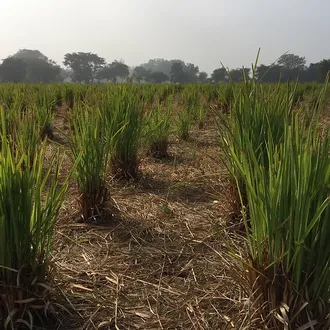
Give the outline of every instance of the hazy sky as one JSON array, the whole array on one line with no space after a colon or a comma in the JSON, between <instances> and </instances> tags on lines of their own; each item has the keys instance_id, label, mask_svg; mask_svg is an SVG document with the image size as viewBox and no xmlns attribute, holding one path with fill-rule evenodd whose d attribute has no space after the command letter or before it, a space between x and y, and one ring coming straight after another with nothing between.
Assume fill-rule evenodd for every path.
<instances>
[{"instance_id":1,"label":"hazy sky","mask_svg":"<svg viewBox=\"0 0 330 330\"><path fill-rule=\"evenodd\" d=\"M330 0L175 0L4 0L0 1L0 60L22 48L37 49L61 65L64 53L81 51L94 52L110 61L123 59L126 64L133 66L157 57L169 59L177 58L199 65L200 69L209 72L220 66L220 61L232 68L250 65L255 57L258 47L262 47L260 63L267 64L275 60L283 53L288 50L301 56L305 56L308 62L315 62L325 58L330 58Z\"/></svg>"}]
</instances>

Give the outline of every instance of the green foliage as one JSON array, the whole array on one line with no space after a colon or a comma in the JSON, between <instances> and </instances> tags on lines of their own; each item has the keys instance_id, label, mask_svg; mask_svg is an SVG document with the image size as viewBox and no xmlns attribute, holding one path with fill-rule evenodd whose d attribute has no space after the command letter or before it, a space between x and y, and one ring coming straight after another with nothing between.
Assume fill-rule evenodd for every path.
<instances>
[{"instance_id":1,"label":"green foliage","mask_svg":"<svg viewBox=\"0 0 330 330\"><path fill-rule=\"evenodd\" d=\"M166 108L165 110L159 102L157 107L153 109L149 114L146 120L146 134L145 132L148 147L152 156L158 159L163 159L168 157L168 148L170 131L171 127L172 107L172 103L173 97L168 97L166 104Z\"/></svg>"},{"instance_id":2,"label":"green foliage","mask_svg":"<svg viewBox=\"0 0 330 330\"><path fill-rule=\"evenodd\" d=\"M186 110L187 111L183 111L179 112L178 117L177 125L178 136L183 140L188 140L189 136L190 128L193 120L191 114L191 113Z\"/></svg>"},{"instance_id":3,"label":"green foliage","mask_svg":"<svg viewBox=\"0 0 330 330\"><path fill-rule=\"evenodd\" d=\"M111 164L113 173L117 178L126 179L137 178L139 165L137 152L141 142L141 138L143 123L143 105L137 93L135 86L122 84L113 90L109 90L103 101L102 108L102 112L106 121L107 129L110 135L112 155L111 156Z\"/></svg>"},{"instance_id":4,"label":"green foliage","mask_svg":"<svg viewBox=\"0 0 330 330\"><path fill-rule=\"evenodd\" d=\"M162 72L151 72L149 75L148 80L152 83L164 83L169 81L169 77L165 74Z\"/></svg>"},{"instance_id":5,"label":"green foliage","mask_svg":"<svg viewBox=\"0 0 330 330\"><path fill-rule=\"evenodd\" d=\"M272 317L268 325L274 328L283 327L283 322L288 329L300 326L308 327L312 324L319 329L325 329L325 320L330 300L330 270L329 266L330 249L327 243L330 231L328 219L330 210L328 197L330 184L329 132L324 133L322 139L317 133L317 120L312 121L306 130L306 123L301 119L300 114L291 112L295 90L288 85L285 89L279 84L276 89L267 89L253 81L246 81L236 99L234 108L230 114L229 126L220 126L224 150L230 171L235 178L243 205L242 212L245 225L249 255L246 264L248 268L250 283L254 291L254 298L262 309L266 321L274 310L278 318ZM282 313L281 304L288 306L289 316Z\"/></svg>"},{"instance_id":6,"label":"green foliage","mask_svg":"<svg viewBox=\"0 0 330 330\"><path fill-rule=\"evenodd\" d=\"M97 78L101 80L105 79L106 80L110 80L114 83L116 83L119 77L121 79L127 78L129 74L129 70L127 65L122 62L116 61L115 61L110 64L106 66L99 70L97 74Z\"/></svg>"},{"instance_id":7,"label":"green foliage","mask_svg":"<svg viewBox=\"0 0 330 330\"><path fill-rule=\"evenodd\" d=\"M94 81L96 77L98 70L105 65L105 59L96 54L92 53L77 52L79 53L69 53L65 54L63 64L71 69L73 73L73 78L72 76L73 81L78 82L84 82L89 83Z\"/></svg>"},{"instance_id":8,"label":"green foliage","mask_svg":"<svg viewBox=\"0 0 330 330\"><path fill-rule=\"evenodd\" d=\"M303 69L305 65L306 62L305 57L301 57L297 55L293 54L283 54L278 60L278 65L283 67L287 69Z\"/></svg>"},{"instance_id":9,"label":"green foliage","mask_svg":"<svg viewBox=\"0 0 330 330\"><path fill-rule=\"evenodd\" d=\"M26 64L22 59L18 59L13 57L7 57L2 63L0 66L0 80L3 82L13 82L15 83L24 81L26 76Z\"/></svg>"},{"instance_id":10,"label":"green foliage","mask_svg":"<svg viewBox=\"0 0 330 330\"><path fill-rule=\"evenodd\" d=\"M227 72L225 68L219 68L214 70L211 76L212 81L215 83L226 82L227 80Z\"/></svg>"},{"instance_id":11,"label":"green foliage","mask_svg":"<svg viewBox=\"0 0 330 330\"><path fill-rule=\"evenodd\" d=\"M108 189L106 183L106 175L107 175L110 156L110 142L108 136L107 127L103 121L102 115L99 109L94 109L78 104L71 113L70 121L71 127L71 131L69 139L73 159L78 159L76 170L76 177L79 189L81 193L80 202L82 213L82 220L87 222L90 221L95 221L97 222L105 216L105 208L109 198Z\"/></svg>"},{"instance_id":12,"label":"green foliage","mask_svg":"<svg viewBox=\"0 0 330 330\"><path fill-rule=\"evenodd\" d=\"M13 147L11 139L7 138L5 118L4 112L2 112L2 129L1 136L2 146L0 156L0 282L0 293L2 298L0 302L0 319L7 328L18 329L24 324L33 329L34 317L39 312L35 306L44 304L46 298L45 294L48 290L44 286L46 268L51 246L55 221L59 213L68 185L68 179L59 185L59 176L61 165L58 153L53 157L45 172L44 165L45 145L42 145L32 159L29 149L24 151ZM24 132L20 138L24 140ZM24 125L28 126L29 122Z\"/></svg>"}]
</instances>

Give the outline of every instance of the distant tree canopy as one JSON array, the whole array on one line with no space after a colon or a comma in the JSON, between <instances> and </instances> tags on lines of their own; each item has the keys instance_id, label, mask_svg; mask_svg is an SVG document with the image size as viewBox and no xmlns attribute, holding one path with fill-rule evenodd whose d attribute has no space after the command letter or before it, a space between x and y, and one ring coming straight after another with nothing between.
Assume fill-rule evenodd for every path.
<instances>
[{"instance_id":1,"label":"distant tree canopy","mask_svg":"<svg viewBox=\"0 0 330 330\"><path fill-rule=\"evenodd\" d=\"M51 82L71 81L79 83L113 82L129 80L138 83L161 83L168 82L184 84L189 83L215 83L242 82L245 77L249 79L251 74L250 69L239 68L235 69L215 68L210 76L205 71L200 71L199 66L192 63L187 63L179 59L172 59L154 58L133 68L120 61L115 60L108 64L104 58L94 53L88 52L75 52L65 54L63 63L66 68L61 67L38 50L20 49L14 54L2 60L0 67L0 82L53 83ZM256 69L256 78L264 82L294 81L298 80L302 82L323 82L330 71L330 59L324 59L319 62L306 65L306 58L295 54L289 53L281 56L276 63L270 65L260 64Z\"/></svg>"},{"instance_id":2,"label":"distant tree canopy","mask_svg":"<svg viewBox=\"0 0 330 330\"><path fill-rule=\"evenodd\" d=\"M129 69L127 65L122 62L116 61L115 61L110 64L100 69L97 74L97 78L101 80L109 80L115 83L117 82L118 78L123 79L129 76Z\"/></svg>"},{"instance_id":3,"label":"distant tree canopy","mask_svg":"<svg viewBox=\"0 0 330 330\"><path fill-rule=\"evenodd\" d=\"M292 54L283 54L278 60L278 65L286 69L296 69L303 70L305 66L306 62L305 57L299 57L298 55Z\"/></svg>"},{"instance_id":4,"label":"distant tree canopy","mask_svg":"<svg viewBox=\"0 0 330 330\"><path fill-rule=\"evenodd\" d=\"M0 78L2 82L12 82L16 83L20 82L24 82L26 77L26 63L21 59L16 58L12 56L10 56L3 60L2 64L0 66Z\"/></svg>"},{"instance_id":5,"label":"distant tree canopy","mask_svg":"<svg viewBox=\"0 0 330 330\"><path fill-rule=\"evenodd\" d=\"M215 69L212 74L211 77L212 82L216 83L225 82L228 80L227 72L225 68L218 68L220 69Z\"/></svg>"},{"instance_id":6,"label":"distant tree canopy","mask_svg":"<svg viewBox=\"0 0 330 330\"><path fill-rule=\"evenodd\" d=\"M141 83L143 81L148 81L151 73L151 71L146 69L146 68L141 65L136 67L135 67L133 71L133 78L137 83Z\"/></svg>"},{"instance_id":7,"label":"distant tree canopy","mask_svg":"<svg viewBox=\"0 0 330 330\"><path fill-rule=\"evenodd\" d=\"M79 53L69 53L65 54L63 64L71 69L73 74L72 78L74 82L81 82L90 83L95 81L97 73L101 68L105 66L105 59L96 54L92 53L77 52Z\"/></svg>"},{"instance_id":8,"label":"distant tree canopy","mask_svg":"<svg viewBox=\"0 0 330 330\"><path fill-rule=\"evenodd\" d=\"M200 73L199 71L198 78L198 82L201 83L206 83L208 78L208 74L206 72L202 71Z\"/></svg>"},{"instance_id":9,"label":"distant tree canopy","mask_svg":"<svg viewBox=\"0 0 330 330\"><path fill-rule=\"evenodd\" d=\"M166 60L161 58L157 58L155 59L151 59L146 63L141 64L142 67L151 72L162 72L169 76L170 76L171 72L172 65L175 63L179 63L178 62L183 64L185 63L181 60L176 59L170 60Z\"/></svg>"},{"instance_id":10,"label":"distant tree canopy","mask_svg":"<svg viewBox=\"0 0 330 330\"><path fill-rule=\"evenodd\" d=\"M24 49L20 50L15 54L6 58L2 63L0 67L0 77L3 82L9 82L48 83L56 82L60 80L61 69L54 61L50 60L38 50L32 50Z\"/></svg>"},{"instance_id":11,"label":"distant tree canopy","mask_svg":"<svg viewBox=\"0 0 330 330\"><path fill-rule=\"evenodd\" d=\"M184 83L185 78L184 76L183 63L181 62L174 62L171 67L170 74L170 78L171 82L176 83Z\"/></svg>"},{"instance_id":12,"label":"distant tree canopy","mask_svg":"<svg viewBox=\"0 0 330 330\"><path fill-rule=\"evenodd\" d=\"M318 66L318 70L320 75L321 80L324 80L329 73L330 71L330 59L326 60L325 59L320 62L319 62Z\"/></svg>"},{"instance_id":13,"label":"distant tree canopy","mask_svg":"<svg viewBox=\"0 0 330 330\"><path fill-rule=\"evenodd\" d=\"M244 81L244 77L247 77L248 79L251 70L248 68L243 68L245 69L239 68L237 69L233 69L229 71L229 79L233 81L234 82L242 82Z\"/></svg>"},{"instance_id":14,"label":"distant tree canopy","mask_svg":"<svg viewBox=\"0 0 330 330\"><path fill-rule=\"evenodd\" d=\"M37 59L47 61L48 59L47 57L38 50L23 49L19 49L13 56L13 57L21 59L27 61L31 60L35 60Z\"/></svg>"},{"instance_id":15,"label":"distant tree canopy","mask_svg":"<svg viewBox=\"0 0 330 330\"><path fill-rule=\"evenodd\" d=\"M151 72L148 80L152 83L164 83L169 81L169 76L162 72Z\"/></svg>"},{"instance_id":16,"label":"distant tree canopy","mask_svg":"<svg viewBox=\"0 0 330 330\"><path fill-rule=\"evenodd\" d=\"M170 78L171 82L176 83L197 83L199 80L199 67L191 63L186 64L182 61L176 61L172 63L172 64L170 72Z\"/></svg>"}]
</instances>

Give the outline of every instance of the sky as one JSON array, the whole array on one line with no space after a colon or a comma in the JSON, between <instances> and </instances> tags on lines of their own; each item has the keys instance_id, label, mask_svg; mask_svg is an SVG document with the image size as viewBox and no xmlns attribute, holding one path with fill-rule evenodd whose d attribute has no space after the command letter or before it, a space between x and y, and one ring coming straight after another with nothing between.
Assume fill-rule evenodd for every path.
<instances>
[{"instance_id":1,"label":"sky","mask_svg":"<svg viewBox=\"0 0 330 330\"><path fill-rule=\"evenodd\" d=\"M288 51L305 57L308 63L330 58L330 0L155 0L1 0L0 9L0 60L23 48L38 49L49 58L62 65L64 54L70 52L93 52L111 62L115 60L123 60L127 65L136 66L147 61L151 58L179 59L198 65L201 71L211 72L223 64L228 68L251 67L260 46L261 52L259 63L266 64L272 63L282 54Z\"/></svg>"}]
</instances>

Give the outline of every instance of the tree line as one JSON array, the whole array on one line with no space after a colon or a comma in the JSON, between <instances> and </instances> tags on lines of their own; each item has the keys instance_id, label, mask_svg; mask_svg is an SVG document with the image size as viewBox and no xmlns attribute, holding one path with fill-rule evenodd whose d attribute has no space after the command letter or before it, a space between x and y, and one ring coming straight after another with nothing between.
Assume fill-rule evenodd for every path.
<instances>
[{"instance_id":1,"label":"tree line","mask_svg":"<svg viewBox=\"0 0 330 330\"><path fill-rule=\"evenodd\" d=\"M108 64L105 59L92 52L76 52L64 54L63 68L55 62L49 59L38 50L21 49L14 54L4 59L0 66L0 82L50 83L70 81L80 83L92 83L126 81L141 83L163 83L167 82L178 83L224 83L230 81L238 82L251 75L251 70L247 68L230 69L222 67L216 68L210 76L204 71L200 71L198 66L192 63L187 63L178 59L169 60L163 59L150 59L147 63L131 68L123 62L116 60ZM293 54L284 54L274 63L270 65L261 64L256 69L256 78L265 82L294 81L298 79L302 82L323 82L330 69L330 59L324 59L319 62L306 65L306 58Z\"/></svg>"}]
</instances>

